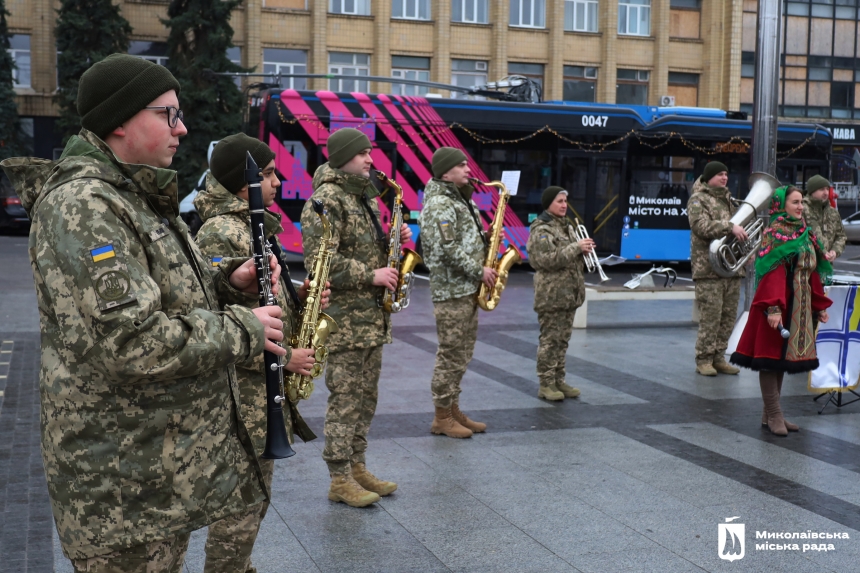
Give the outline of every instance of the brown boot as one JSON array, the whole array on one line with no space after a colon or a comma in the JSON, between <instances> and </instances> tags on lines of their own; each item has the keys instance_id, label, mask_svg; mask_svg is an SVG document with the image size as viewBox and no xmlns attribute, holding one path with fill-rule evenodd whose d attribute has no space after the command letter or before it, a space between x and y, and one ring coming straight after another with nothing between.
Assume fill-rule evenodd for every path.
<instances>
[{"instance_id":1,"label":"brown boot","mask_svg":"<svg viewBox=\"0 0 860 573\"><path fill-rule=\"evenodd\" d=\"M470 438L474 432L458 423L452 416L452 407L444 408L436 406L435 411L435 416L431 426L431 433L440 435L443 434L449 437L456 438Z\"/></svg>"},{"instance_id":2,"label":"brown boot","mask_svg":"<svg viewBox=\"0 0 860 573\"><path fill-rule=\"evenodd\" d=\"M783 382L784 372L779 372L777 380L777 387L778 393L781 398L781 393ZM800 427L796 424L790 422L784 419L785 426L788 431L799 431Z\"/></svg>"},{"instance_id":3,"label":"brown boot","mask_svg":"<svg viewBox=\"0 0 860 573\"><path fill-rule=\"evenodd\" d=\"M740 372L740 369L726 362L724 358L720 357L713 361L713 367L717 372L721 374L736 375Z\"/></svg>"},{"instance_id":4,"label":"brown boot","mask_svg":"<svg viewBox=\"0 0 860 573\"><path fill-rule=\"evenodd\" d=\"M773 372L760 372L759 374L761 391L764 404L764 408L767 416L767 425L772 434L779 436L787 436L788 432L786 428L779 401L779 396L777 382L777 373Z\"/></svg>"},{"instance_id":5,"label":"brown boot","mask_svg":"<svg viewBox=\"0 0 860 573\"><path fill-rule=\"evenodd\" d=\"M717 376L717 371L714 367L710 362L700 362L702 363L697 363L696 370L698 374L705 376Z\"/></svg>"},{"instance_id":6,"label":"brown boot","mask_svg":"<svg viewBox=\"0 0 860 573\"><path fill-rule=\"evenodd\" d=\"M565 396L562 392L557 389L555 384L546 384L548 385L541 384L539 387L538 398L541 398L552 401L559 401L563 400Z\"/></svg>"},{"instance_id":7,"label":"brown boot","mask_svg":"<svg viewBox=\"0 0 860 573\"><path fill-rule=\"evenodd\" d=\"M334 474L332 478L330 489L328 493L328 499L333 501L346 503L348 505L354 507L364 507L379 501L381 497L376 493L368 491L356 482L352 475Z\"/></svg>"},{"instance_id":8,"label":"brown boot","mask_svg":"<svg viewBox=\"0 0 860 573\"><path fill-rule=\"evenodd\" d=\"M457 423L475 433L483 433L486 429L486 424L484 423L474 421L470 419L460 410L457 402L454 402L452 406L452 416Z\"/></svg>"},{"instance_id":9,"label":"brown boot","mask_svg":"<svg viewBox=\"0 0 860 573\"><path fill-rule=\"evenodd\" d=\"M364 463L352 464L352 475L356 482L367 491L373 492L382 497L389 495L397 489L397 484L393 482L380 480L368 471Z\"/></svg>"},{"instance_id":10,"label":"brown boot","mask_svg":"<svg viewBox=\"0 0 860 573\"><path fill-rule=\"evenodd\" d=\"M580 394L580 390L567 384L563 381L561 381L556 383L556 389L563 394L565 398L577 398Z\"/></svg>"}]
</instances>

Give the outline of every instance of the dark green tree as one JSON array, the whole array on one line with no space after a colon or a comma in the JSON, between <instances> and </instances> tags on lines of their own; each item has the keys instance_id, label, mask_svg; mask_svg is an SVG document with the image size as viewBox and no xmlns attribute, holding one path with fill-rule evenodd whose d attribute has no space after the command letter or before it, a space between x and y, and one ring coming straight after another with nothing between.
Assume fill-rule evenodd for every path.
<instances>
[{"instance_id":1,"label":"dark green tree","mask_svg":"<svg viewBox=\"0 0 860 573\"><path fill-rule=\"evenodd\" d=\"M172 166L179 172L180 192L183 196L190 192L207 165L206 153L210 142L239 131L242 124L243 100L241 92L231 77L213 75L209 72L242 72L246 70L228 60L227 50L232 47L233 30L230 24L231 11L241 4L242 0L172 0L168 9L168 19L162 21L169 28L168 47L168 66L181 85L180 101L188 133L182 140Z\"/></svg>"},{"instance_id":2,"label":"dark green tree","mask_svg":"<svg viewBox=\"0 0 860 573\"><path fill-rule=\"evenodd\" d=\"M28 155L30 151L28 138L23 134L15 100L15 94L13 86L13 73L15 66L10 53L10 42L6 17L9 13L5 9L5 0L0 0L0 160L10 157Z\"/></svg>"},{"instance_id":3,"label":"dark green tree","mask_svg":"<svg viewBox=\"0 0 860 573\"><path fill-rule=\"evenodd\" d=\"M80 76L95 63L114 53L127 53L132 28L129 23L120 13L120 8L110 0L62 0L55 31L58 51L58 91L56 99L60 109L60 116L56 125L57 132L63 134L65 141L80 130L80 117L77 112L76 103Z\"/></svg>"}]
</instances>

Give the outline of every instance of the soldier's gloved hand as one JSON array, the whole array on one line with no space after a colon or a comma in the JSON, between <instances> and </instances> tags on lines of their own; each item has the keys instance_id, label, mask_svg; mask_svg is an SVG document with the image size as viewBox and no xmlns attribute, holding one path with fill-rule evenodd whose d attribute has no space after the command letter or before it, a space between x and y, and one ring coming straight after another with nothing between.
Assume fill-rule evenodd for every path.
<instances>
[{"instance_id":1,"label":"soldier's gloved hand","mask_svg":"<svg viewBox=\"0 0 860 573\"><path fill-rule=\"evenodd\" d=\"M490 267L483 267L483 274L482 281L484 285L491 289L493 288L498 277L498 272L494 269Z\"/></svg>"},{"instance_id":2,"label":"soldier's gloved hand","mask_svg":"<svg viewBox=\"0 0 860 573\"><path fill-rule=\"evenodd\" d=\"M732 229L732 234L740 241L744 241L748 240L748 236L745 230L742 226L735 224Z\"/></svg>"},{"instance_id":3,"label":"soldier's gloved hand","mask_svg":"<svg viewBox=\"0 0 860 573\"><path fill-rule=\"evenodd\" d=\"M252 257L240 266L236 268L229 278L230 284L237 290L251 294L258 294L256 268ZM272 255L269 262L271 270L272 290L273 294L277 295L279 291L279 278L281 273L281 269L276 257Z\"/></svg>"},{"instance_id":4,"label":"soldier's gloved hand","mask_svg":"<svg viewBox=\"0 0 860 573\"><path fill-rule=\"evenodd\" d=\"M405 243L409 241L412 236L412 232L408 225L404 223L401 227L400 232L400 239L401 243Z\"/></svg>"},{"instance_id":5,"label":"soldier's gloved hand","mask_svg":"<svg viewBox=\"0 0 860 573\"><path fill-rule=\"evenodd\" d=\"M264 327L265 345L265 349L279 356L286 356L286 349L275 343L283 340L283 322L279 319L282 315L281 307L275 305L255 308L252 311L260 322Z\"/></svg>"},{"instance_id":6,"label":"soldier's gloved hand","mask_svg":"<svg viewBox=\"0 0 860 573\"><path fill-rule=\"evenodd\" d=\"M311 376L311 369L315 362L314 353L315 355L315 350L301 348L303 349L293 349L290 359L286 366L286 369L291 372L306 376Z\"/></svg>"},{"instance_id":7,"label":"soldier's gloved hand","mask_svg":"<svg viewBox=\"0 0 860 573\"><path fill-rule=\"evenodd\" d=\"M382 286L390 291L394 291L396 289L399 276L398 272L395 268L383 267L385 268L380 268L373 271L373 286Z\"/></svg>"}]
</instances>

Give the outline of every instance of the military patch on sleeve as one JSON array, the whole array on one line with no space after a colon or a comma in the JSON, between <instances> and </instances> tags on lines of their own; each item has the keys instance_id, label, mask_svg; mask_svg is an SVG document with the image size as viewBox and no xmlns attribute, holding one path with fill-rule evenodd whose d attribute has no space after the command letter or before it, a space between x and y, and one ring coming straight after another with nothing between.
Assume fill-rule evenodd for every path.
<instances>
[{"instance_id":1,"label":"military patch on sleeve","mask_svg":"<svg viewBox=\"0 0 860 573\"><path fill-rule=\"evenodd\" d=\"M218 267L223 257L219 256L214 256L210 258L212 268L213 267Z\"/></svg>"},{"instance_id":2,"label":"military patch on sleeve","mask_svg":"<svg viewBox=\"0 0 860 573\"><path fill-rule=\"evenodd\" d=\"M91 248L85 261L96 294L96 298L100 309L104 311L128 304L136 301L136 296L131 287L131 279L122 253L115 250L112 243Z\"/></svg>"},{"instance_id":3,"label":"military patch on sleeve","mask_svg":"<svg viewBox=\"0 0 860 573\"><path fill-rule=\"evenodd\" d=\"M441 236L443 242L449 243L454 241L454 234L451 228L449 221L440 221L438 224Z\"/></svg>"},{"instance_id":4,"label":"military patch on sleeve","mask_svg":"<svg viewBox=\"0 0 860 573\"><path fill-rule=\"evenodd\" d=\"M544 234L539 236L539 240L542 242L547 242L548 240L548 236Z\"/></svg>"}]
</instances>

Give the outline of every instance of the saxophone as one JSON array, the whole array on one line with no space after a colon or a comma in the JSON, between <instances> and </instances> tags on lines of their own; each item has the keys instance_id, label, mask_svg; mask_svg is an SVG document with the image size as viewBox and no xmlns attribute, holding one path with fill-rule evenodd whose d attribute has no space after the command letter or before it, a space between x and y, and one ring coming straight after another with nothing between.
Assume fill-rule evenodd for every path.
<instances>
[{"instance_id":1,"label":"saxophone","mask_svg":"<svg viewBox=\"0 0 860 573\"><path fill-rule=\"evenodd\" d=\"M499 198L494 218L489 231L490 240L484 266L495 269L498 273L498 278L491 290L483 282L478 293L477 303L484 311L492 311L497 307L508 278L510 268L521 261L520 253L513 245L509 245L505 252L499 256L502 244L503 220L506 208L510 195L505 185L501 181L481 182L475 178L470 178L471 183L499 188Z\"/></svg>"},{"instance_id":2,"label":"saxophone","mask_svg":"<svg viewBox=\"0 0 860 573\"><path fill-rule=\"evenodd\" d=\"M315 350L314 363L309 376L291 372L285 384L287 396L292 403L309 398L314 388L313 380L321 375L328 355L328 350L325 345L327 338L338 331L338 325L332 318L322 311L322 301L321 296L326 287L332 258L332 229L321 201L312 199L312 207L321 220L323 231L319 248L310 275L310 280L307 297L304 304L300 320L290 340L291 348L311 348Z\"/></svg>"},{"instance_id":3,"label":"saxophone","mask_svg":"<svg viewBox=\"0 0 860 573\"><path fill-rule=\"evenodd\" d=\"M414 268L422 262L422 258L413 250L406 248L402 249L402 258L401 254L400 229L404 220L402 209L402 188L384 173L377 170L376 175L378 179L394 190L396 194L393 207L389 235L389 246L387 267L398 270L398 280L396 290L392 291L386 289L383 295L379 297L378 303L386 312L395 313L408 307L414 280Z\"/></svg>"}]
</instances>

